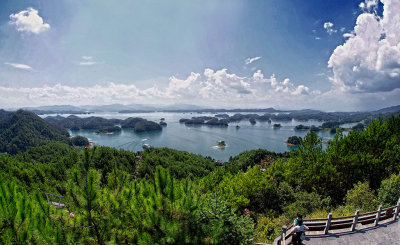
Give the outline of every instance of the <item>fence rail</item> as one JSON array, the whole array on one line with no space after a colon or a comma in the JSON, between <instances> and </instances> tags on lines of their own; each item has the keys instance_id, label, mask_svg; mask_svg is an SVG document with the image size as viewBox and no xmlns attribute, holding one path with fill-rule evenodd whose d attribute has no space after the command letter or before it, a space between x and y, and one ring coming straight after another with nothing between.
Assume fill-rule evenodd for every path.
<instances>
[{"instance_id":1,"label":"fence rail","mask_svg":"<svg viewBox=\"0 0 400 245\"><path fill-rule=\"evenodd\" d=\"M65 197L49 193L45 193L47 200L47 202L55 207L55 208L60 209L64 208L65 206L65 205L62 200ZM56 201L58 198L58 202Z\"/></svg>"},{"instance_id":2,"label":"fence rail","mask_svg":"<svg viewBox=\"0 0 400 245\"><path fill-rule=\"evenodd\" d=\"M309 229L309 231L324 231L324 234L328 234L329 230L333 230L340 229L350 228L350 231L354 231L356 229L356 225L359 224L365 225L374 223L374 226L377 226L381 220L386 220L392 218L394 222L397 218L400 210L400 199L396 206L388 207L383 209L380 205L377 211L363 213L359 213L359 210L356 210L355 215L336 217L332 217L332 214L330 213L327 218L322 218L304 219L304 223ZM287 240L292 236L290 230L293 226L292 223L289 227L285 226L282 227L282 234L274 240L274 244L285 245Z\"/></svg>"}]
</instances>

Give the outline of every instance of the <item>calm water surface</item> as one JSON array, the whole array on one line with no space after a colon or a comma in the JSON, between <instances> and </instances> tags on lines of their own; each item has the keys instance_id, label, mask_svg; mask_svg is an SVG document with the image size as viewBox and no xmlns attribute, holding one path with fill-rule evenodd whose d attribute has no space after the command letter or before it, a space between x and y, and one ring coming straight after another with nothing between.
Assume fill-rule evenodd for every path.
<instances>
[{"instance_id":1,"label":"calm water surface","mask_svg":"<svg viewBox=\"0 0 400 245\"><path fill-rule=\"evenodd\" d=\"M320 126L322 122L315 121L299 122L294 120L287 122L274 122L270 123L257 121L256 125L251 125L247 119L237 123L230 123L228 127L192 126L187 126L179 123L179 119L184 118L190 118L194 116L212 116L215 114L181 113L156 113L132 113L128 114L114 113L99 113L87 115L81 115L81 117L98 116L105 118L115 118L124 119L130 117L140 117L157 122L164 117L168 125L158 132L136 133L131 129L123 129L120 133L116 133L112 135L102 134L95 134L93 130L88 130L70 131L72 136L80 135L86 137L96 144L129 150L134 152L143 150L142 145L147 144L156 147L166 147L211 157L218 160L227 161L230 156L235 156L244 151L261 148L276 152L283 152L292 150L292 147L288 146L284 143L288 137L294 135L304 137L308 131L294 131L293 128L299 124ZM332 139L333 135L327 132L318 132L317 134L325 140ZM217 141L224 140L227 145L223 150L216 147ZM278 129L272 129L273 123L279 123L283 126ZM240 129L236 129L236 125L240 125Z\"/></svg>"}]
</instances>

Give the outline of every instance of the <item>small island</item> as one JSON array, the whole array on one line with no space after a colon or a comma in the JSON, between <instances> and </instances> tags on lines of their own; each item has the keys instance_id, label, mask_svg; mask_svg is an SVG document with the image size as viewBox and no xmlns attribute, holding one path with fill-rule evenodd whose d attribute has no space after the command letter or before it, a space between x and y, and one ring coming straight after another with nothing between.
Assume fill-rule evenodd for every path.
<instances>
[{"instance_id":1,"label":"small island","mask_svg":"<svg viewBox=\"0 0 400 245\"><path fill-rule=\"evenodd\" d=\"M217 147L221 149L224 148L225 148L226 144L225 141L218 141L217 143Z\"/></svg>"},{"instance_id":2,"label":"small island","mask_svg":"<svg viewBox=\"0 0 400 245\"><path fill-rule=\"evenodd\" d=\"M135 124L134 131L137 132L142 132L155 131L162 130L162 126L161 128L160 124L151 121L143 120L145 121L141 121Z\"/></svg>"},{"instance_id":3,"label":"small island","mask_svg":"<svg viewBox=\"0 0 400 245\"><path fill-rule=\"evenodd\" d=\"M306 126L301 124L296 126L295 125L294 130L309 130L310 128L310 126Z\"/></svg>"},{"instance_id":4,"label":"small island","mask_svg":"<svg viewBox=\"0 0 400 245\"><path fill-rule=\"evenodd\" d=\"M183 118L179 120L180 123L184 123L186 125L201 125L216 126L220 126L227 127L229 122L227 119L219 119L215 117L211 117L206 116L202 117L192 117L191 119L187 119Z\"/></svg>"},{"instance_id":5,"label":"small island","mask_svg":"<svg viewBox=\"0 0 400 245\"><path fill-rule=\"evenodd\" d=\"M285 143L289 146L296 146L300 144L301 142L301 138L297 136L290 136L292 137L288 137L287 141Z\"/></svg>"},{"instance_id":6,"label":"small island","mask_svg":"<svg viewBox=\"0 0 400 245\"><path fill-rule=\"evenodd\" d=\"M97 134L113 134L117 132L121 132L121 128L118 126L111 126L107 127L102 127L96 131L94 132Z\"/></svg>"},{"instance_id":7,"label":"small island","mask_svg":"<svg viewBox=\"0 0 400 245\"><path fill-rule=\"evenodd\" d=\"M273 127L275 129L277 129L281 127L281 124L274 124Z\"/></svg>"}]
</instances>

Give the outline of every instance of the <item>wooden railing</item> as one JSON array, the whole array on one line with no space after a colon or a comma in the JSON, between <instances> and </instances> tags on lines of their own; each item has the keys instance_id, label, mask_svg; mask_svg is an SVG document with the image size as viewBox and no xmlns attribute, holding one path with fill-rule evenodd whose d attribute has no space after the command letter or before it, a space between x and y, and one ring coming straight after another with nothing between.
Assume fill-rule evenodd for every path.
<instances>
[{"instance_id":1,"label":"wooden railing","mask_svg":"<svg viewBox=\"0 0 400 245\"><path fill-rule=\"evenodd\" d=\"M61 209L65 207L65 204L62 202L63 196L61 196L49 193L45 193L47 200L47 202L55 207L55 208L60 209ZM58 202L54 201L54 199L58 199Z\"/></svg>"},{"instance_id":2,"label":"wooden railing","mask_svg":"<svg viewBox=\"0 0 400 245\"><path fill-rule=\"evenodd\" d=\"M355 231L357 224L367 225L373 223L376 227L381 220L386 220L392 218L394 222L397 218L400 210L400 198L397 205L383 209L380 205L377 211L359 214L359 210L356 211L354 215L338 217L332 217L332 214L330 213L327 218L304 219L304 223L309 229L309 231L323 231L327 235L329 230L332 230L350 228L350 231ZM274 244L286 244L286 240L290 238L292 235L290 231L293 226L292 223L289 227L285 226L282 227L282 234L274 240Z\"/></svg>"}]
</instances>

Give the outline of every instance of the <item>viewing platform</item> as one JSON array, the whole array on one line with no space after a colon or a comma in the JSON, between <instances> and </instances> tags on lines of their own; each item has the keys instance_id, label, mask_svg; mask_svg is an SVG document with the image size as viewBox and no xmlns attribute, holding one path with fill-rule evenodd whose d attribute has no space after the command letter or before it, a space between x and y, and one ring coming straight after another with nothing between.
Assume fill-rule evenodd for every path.
<instances>
[{"instance_id":1,"label":"viewing platform","mask_svg":"<svg viewBox=\"0 0 400 245\"><path fill-rule=\"evenodd\" d=\"M343 244L363 244L367 245L378 244L400 244L400 222L398 218L396 221L390 220L382 223L376 226L372 224L368 225L364 225L358 224L355 231L350 231L347 229L341 229L330 232L326 235L321 232L306 232L306 240L302 241L304 245L313 244L311 245L318 244L330 245ZM291 244L291 239L289 239L286 244Z\"/></svg>"},{"instance_id":2,"label":"viewing platform","mask_svg":"<svg viewBox=\"0 0 400 245\"><path fill-rule=\"evenodd\" d=\"M330 213L327 218L304 219L304 223L309 229L306 233L306 238L303 242L303 244L322 244L326 245L333 244L400 244L400 224L399 220L400 201L394 206L385 208L383 209L380 205L377 211L365 213L360 213L358 209L354 215L338 217L333 217ZM282 227L282 234L274 240L274 244L282 245L291 244L292 236L290 232L293 227L293 223L289 227L285 226Z\"/></svg>"}]
</instances>

